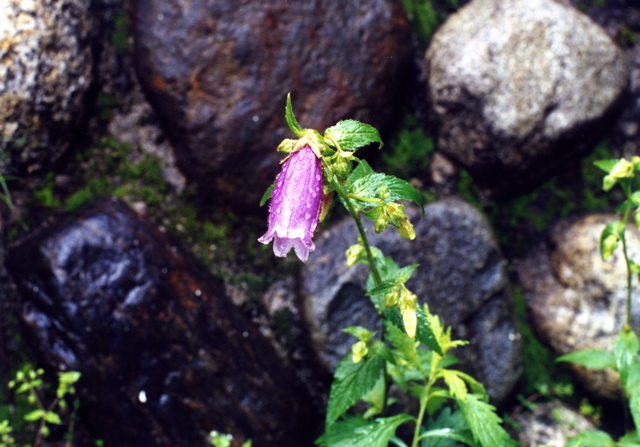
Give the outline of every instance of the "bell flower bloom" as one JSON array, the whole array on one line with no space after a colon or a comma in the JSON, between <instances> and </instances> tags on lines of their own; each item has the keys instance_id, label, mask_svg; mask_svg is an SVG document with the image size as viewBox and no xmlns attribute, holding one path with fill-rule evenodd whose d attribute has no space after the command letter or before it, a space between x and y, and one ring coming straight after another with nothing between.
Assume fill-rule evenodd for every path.
<instances>
[{"instance_id":1,"label":"bell flower bloom","mask_svg":"<svg viewBox=\"0 0 640 447\"><path fill-rule=\"evenodd\" d=\"M272 193L269 214L269 223L267 233L257 240L265 245L273 240L273 247L275 255L279 257L285 257L292 247L301 262L306 262L310 252L316 249L312 239L318 223L323 194L323 179L321 162L308 144L301 149L292 153L283 165L281 172L278 176Z\"/></svg>"}]
</instances>

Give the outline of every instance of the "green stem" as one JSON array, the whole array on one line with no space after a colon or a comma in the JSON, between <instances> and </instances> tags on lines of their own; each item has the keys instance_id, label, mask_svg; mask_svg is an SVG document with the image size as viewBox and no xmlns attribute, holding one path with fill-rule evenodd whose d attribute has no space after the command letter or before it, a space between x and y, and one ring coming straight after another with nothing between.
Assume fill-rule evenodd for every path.
<instances>
[{"instance_id":1,"label":"green stem","mask_svg":"<svg viewBox=\"0 0 640 447\"><path fill-rule=\"evenodd\" d=\"M622 222L624 226L624 231L622 241L623 253L626 265L627 275L627 291L626 314L625 330L629 330L631 328L632 294L632 272L628 253L626 237L626 227L632 207L631 194L631 187L630 182L625 182L621 184L625 192L627 199L627 204L624 213Z\"/></svg>"},{"instance_id":2,"label":"green stem","mask_svg":"<svg viewBox=\"0 0 640 447\"><path fill-rule=\"evenodd\" d=\"M377 267L366 232L361 220L360 216L353 205L349 196L344 190L334 176L332 181L332 185L338 194L342 197L347 209L353 218L358 229L366 254L372 276L375 286L378 286L382 284L382 280Z\"/></svg>"},{"instance_id":3,"label":"green stem","mask_svg":"<svg viewBox=\"0 0 640 447\"><path fill-rule=\"evenodd\" d=\"M438 366L442 357L433 352L431 366L428 379L424 387L422 395L420 399L420 406L418 415L416 420L413 439L411 447L417 447L420 440L420 431L422 426L430 396L430 390L438 378L437 376Z\"/></svg>"}]
</instances>

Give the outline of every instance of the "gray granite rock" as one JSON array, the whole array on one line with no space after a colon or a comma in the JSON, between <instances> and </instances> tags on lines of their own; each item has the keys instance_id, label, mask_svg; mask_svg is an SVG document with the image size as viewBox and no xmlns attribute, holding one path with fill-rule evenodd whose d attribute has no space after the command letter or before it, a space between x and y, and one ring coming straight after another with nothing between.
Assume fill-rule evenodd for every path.
<instances>
[{"instance_id":1,"label":"gray granite rock","mask_svg":"<svg viewBox=\"0 0 640 447\"><path fill-rule=\"evenodd\" d=\"M586 349L603 349L612 351L614 342L624 323L626 312L626 267L620 248L606 262L601 259L599 248L600 235L606 224L619 218L613 215L590 215L575 221L561 221L551 230L549 243L538 245L522 260L517 263L517 270L526 298L533 325L540 337L559 355ZM619 375L611 370L593 371L570 363L572 369L588 390L602 397L616 400L619 390ZM629 254L632 259L640 259L640 235L635 227L629 226L626 231L629 244ZM637 332L640 327L640 290L636 283L633 289L632 323Z\"/></svg>"},{"instance_id":2,"label":"gray granite rock","mask_svg":"<svg viewBox=\"0 0 640 447\"><path fill-rule=\"evenodd\" d=\"M514 318L505 262L501 255L490 228L484 216L470 205L459 199L445 199L425 207L425 218L419 221L419 213L413 209L416 238L413 242L402 238L392 229L378 235L374 234L370 225L366 224L372 243L402 266L416 263L420 265L407 285L424 302L428 303L432 312L443 318L445 324L452 326L455 337L471 341L470 345L456 351L466 368L487 386L490 396L496 401L504 400L521 374L521 342ZM311 328L311 337L321 360L331 370L349 350L354 338L339 331L344 327L358 325L376 329L378 317L369 299L363 295L368 268L362 264L351 268L346 265L344 251L357 241L357 231L352 221L346 220L322 233L315 241L317 248L302 271L301 291L305 315Z\"/></svg>"},{"instance_id":3,"label":"gray granite rock","mask_svg":"<svg viewBox=\"0 0 640 447\"><path fill-rule=\"evenodd\" d=\"M521 443L520 447L536 447L540 446L553 447L564 447L569 440L584 431L597 429L595 425L588 419L574 410L557 401L534 405L533 411L527 411L519 415L515 420L518 427L517 438Z\"/></svg>"},{"instance_id":4,"label":"gray granite rock","mask_svg":"<svg viewBox=\"0 0 640 447\"><path fill-rule=\"evenodd\" d=\"M90 0L5 0L0 11L0 121L0 174L28 172L47 166L54 160L62 155L76 135L77 127L86 112L84 108L87 93L91 85L93 60L91 38L96 27L90 12Z\"/></svg>"},{"instance_id":5,"label":"gray granite rock","mask_svg":"<svg viewBox=\"0 0 640 447\"><path fill-rule=\"evenodd\" d=\"M628 83L628 70L622 53L604 31L586 16L573 8L551 0L475 0L452 15L436 33L424 59L431 113L437 123L439 149L468 169L480 183L496 194L510 196L540 181L569 158L577 155L593 141L601 124L617 104Z\"/></svg>"}]
</instances>

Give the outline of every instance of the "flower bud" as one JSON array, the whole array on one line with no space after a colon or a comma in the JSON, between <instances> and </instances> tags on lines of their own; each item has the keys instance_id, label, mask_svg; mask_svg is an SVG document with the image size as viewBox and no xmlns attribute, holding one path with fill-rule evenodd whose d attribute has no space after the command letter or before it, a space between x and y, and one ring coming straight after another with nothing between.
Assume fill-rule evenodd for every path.
<instances>
[{"instance_id":1,"label":"flower bud","mask_svg":"<svg viewBox=\"0 0 640 447\"><path fill-rule=\"evenodd\" d=\"M367 355L369 350L365 341L361 340L352 345L352 357L353 363L357 363L361 361Z\"/></svg>"}]
</instances>

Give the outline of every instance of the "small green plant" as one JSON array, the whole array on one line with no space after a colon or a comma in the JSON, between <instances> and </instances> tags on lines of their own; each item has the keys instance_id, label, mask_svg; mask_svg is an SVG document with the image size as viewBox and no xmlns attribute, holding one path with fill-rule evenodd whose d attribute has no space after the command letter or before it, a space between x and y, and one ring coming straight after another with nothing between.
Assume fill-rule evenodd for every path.
<instances>
[{"instance_id":1,"label":"small green plant","mask_svg":"<svg viewBox=\"0 0 640 447\"><path fill-rule=\"evenodd\" d=\"M59 373L55 398L47 406L43 400L42 392L45 385L43 379L44 371L41 369L25 371L18 371L14 380L9 381L9 388L13 388L18 395L25 395L28 403L33 408L23 416L24 421L36 424L37 428L33 447L38 447L50 432L49 425L61 425L63 421L62 415L67 412L67 403L65 397L75 394L74 384L80 379L80 373L72 371ZM13 430L8 420L0 421L0 447L14 447L14 440L11 434ZM67 440L66 446L70 447L73 436L73 430L77 408L77 402L68 417Z\"/></svg>"},{"instance_id":2,"label":"small green plant","mask_svg":"<svg viewBox=\"0 0 640 447\"><path fill-rule=\"evenodd\" d=\"M619 247L625 260L627 273L626 290L627 290L625 322L613 346L613 353L605 350L584 350L561 356L557 361L573 362L591 369L612 369L618 372L625 399L628 405L634 427L628 427L627 433L616 442L610 435L602 431L591 431L582 433L568 444L569 447L612 446L625 447L640 446L640 440L636 432L640 425L640 362L638 358L640 346L637 336L631 325L632 295L632 282L634 274L640 274L640 265L629 257L626 233L627 225L632 217L640 230L640 190L634 190L634 179L640 168L640 157L633 157L631 161L624 159L601 160L593 163L599 168L606 172L603 181L603 189L608 192L616 185L621 186L625 199L618 209L622 214L622 218L606 225L600 237L600 249L603 260L608 260Z\"/></svg>"},{"instance_id":3,"label":"small green plant","mask_svg":"<svg viewBox=\"0 0 640 447\"><path fill-rule=\"evenodd\" d=\"M211 431L209 435L209 441L211 446L218 447L231 447L231 442L233 438L231 435L217 432L218 431ZM252 440L248 440L243 443L241 447L252 447Z\"/></svg>"},{"instance_id":4,"label":"small green plant","mask_svg":"<svg viewBox=\"0 0 640 447\"><path fill-rule=\"evenodd\" d=\"M374 232L381 233L392 225L404 238L415 239L415 232L399 200L411 201L422 207L422 196L406 181L374 171L364 160L357 159L354 154L358 148L371 144L383 145L379 133L371 126L352 120L341 121L321 134L313 129L302 129L297 123L288 96L285 112L286 122L298 139L283 141L278 149L288 154L280 175L264 195L262 204L271 199L268 231L258 240L265 244L273 242L274 255L284 258L292 248L303 263L315 248L312 239L318 223L324 216L332 198L336 196L353 218L359 233L358 242L346 250L347 265L366 264L370 273L366 283L367 294L380 316L382 329L379 334L360 326L343 329L357 338L350 352L337 366L328 402L324 433L315 443L323 447L384 447L391 444L403 447L436 447L460 443L472 446L503 447L515 445L501 425L501 421L490 404L484 386L469 375L451 367L457 362L449 351L467 342L451 339L451 332L436 315L431 314L427 305L419 305L418 297L405 286L418 265L399 266L370 243L362 221L363 216L373 221ZM390 411L396 400L389 392L392 386L417 399L419 408L416 415ZM411 423L409 444L397 435L397 428ZM365 408L362 412L355 409L361 402Z\"/></svg>"}]
</instances>

